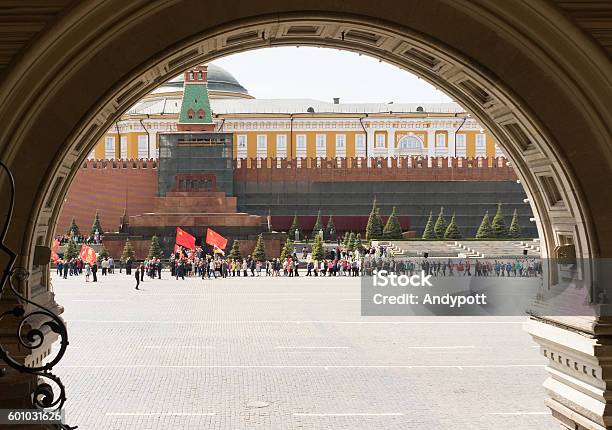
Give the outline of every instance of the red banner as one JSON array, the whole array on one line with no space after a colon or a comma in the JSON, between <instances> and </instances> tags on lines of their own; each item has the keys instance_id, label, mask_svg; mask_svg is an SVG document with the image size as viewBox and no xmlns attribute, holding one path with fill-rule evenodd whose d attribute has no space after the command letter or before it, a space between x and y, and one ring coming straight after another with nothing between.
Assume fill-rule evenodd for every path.
<instances>
[{"instance_id":1,"label":"red banner","mask_svg":"<svg viewBox=\"0 0 612 430\"><path fill-rule=\"evenodd\" d=\"M52 249L53 251L57 251L58 247L59 249L60 243L56 238L53 242Z\"/></svg>"},{"instance_id":2,"label":"red banner","mask_svg":"<svg viewBox=\"0 0 612 430\"><path fill-rule=\"evenodd\" d=\"M224 250L227 245L228 240L212 229L208 228L206 236L206 243L220 250Z\"/></svg>"},{"instance_id":3,"label":"red banner","mask_svg":"<svg viewBox=\"0 0 612 430\"><path fill-rule=\"evenodd\" d=\"M80 251L80 259L91 264L92 264L97 261L96 260L97 256L95 251L93 248L83 244Z\"/></svg>"},{"instance_id":4,"label":"red banner","mask_svg":"<svg viewBox=\"0 0 612 430\"><path fill-rule=\"evenodd\" d=\"M178 245L181 245L188 249L195 250L195 237L178 227L176 229L176 239L175 243Z\"/></svg>"}]
</instances>

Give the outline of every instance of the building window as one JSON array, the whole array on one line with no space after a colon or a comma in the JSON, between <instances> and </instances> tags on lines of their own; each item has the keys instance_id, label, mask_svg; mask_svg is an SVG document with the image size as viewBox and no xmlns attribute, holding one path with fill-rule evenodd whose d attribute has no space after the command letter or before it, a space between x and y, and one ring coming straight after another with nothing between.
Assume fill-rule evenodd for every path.
<instances>
[{"instance_id":1,"label":"building window","mask_svg":"<svg viewBox=\"0 0 612 430\"><path fill-rule=\"evenodd\" d=\"M287 157L287 135L283 134L280 134L276 136L276 156L279 157Z\"/></svg>"},{"instance_id":2,"label":"building window","mask_svg":"<svg viewBox=\"0 0 612 430\"><path fill-rule=\"evenodd\" d=\"M437 134L436 137L436 147L446 147L446 135L444 134Z\"/></svg>"},{"instance_id":3,"label":"building window","mask_svg":"<svg viewBox=\"0 0 612 430\"><path fill-rule=\"evenodd\" d=\"M112 159L116 158L115 145L115 140L114 136L109 136L105 138L105 158L108 159Z\"/></svg>"},{"instance_id":4,"label":"building window","mask_svg":"<svg viewBox=\"0 0 612 430\"><path fill-rule=\"evenodd\" d=\"M475 156L478 157L484 157L487 155L486 152L486 136L483 134L476 134L475 143Z\"/></svg>"},{"instance_id":5,"label":"building window","mask_svg":"<svg viewBox=\"0 0 612 430\"><path fill-rule=\"evenodd\" d=\"M149 148L148 135L139 135L138 138L138 158L141 159L148 158L149 156Z\"/></svg>"},{"instance_id":6,"label":"building window","mask_svg":"<svg viewBox=\"0 0 612 430\"><path fill-rule=\"evenodd\" d=\"M423 154L423 145L421 140L418 136L414 135L406 135L401 138L398 145L398 151L400 155L411 156L418 156Z\"/></svg>"},{"instance_id":7,"label":"building window","mask_svg":"<svg viewBox=\"0 0 612 430\"><path fill-rule=\"evenodd\" d=\"M377 133L375 139L375 147L378 148L382 148L386 147L386 135L382 133Z\"/></svg>"},{"instance_id":8,"label":"building window","mask_svg":"<svg viewBox=\"0 0 612 430\"><path fill-rule=\"evenodd\" d=\"M496 145L495 143L495 157L505 157L505 155L502 150L497 143Z\"/></svg>"},{"instance_id":9,"label":"building window","mask_svg":"<svg viewBox=\"0 0 612 430\"><path fill-rule=\"evenodd\" d=\"M336 137L336 157L345 157L346 155L346 135L344 134L337 134Z\"/></svg>"},{"instance_id":10,"label":"building window","mask_svg":"<svg viewBox=\"0 0 612 430\"><path fill-rule=\"evenodd\" d=\"M267 157L267 136L265 135L257 135L257 157L259 158L263 158Z\"/></svg>"},{"instance_id":11,"label":"building window","mask_svg":"<svg viewBox=\"0 0 612 430\"><path fill-rule=\"evenodd\" d=\"M364 157L366 154L366 135L364 134L357 134L355 137L355 155L359 157Z\"/></svg>"},{"instance_id":12,"label":"building window","mask_svg":"<svg viewBox=\"0 0 612 430\"><path fill-rule=\"evenodd\" d=\"M303 134L299 134L297 135L296 136L296 157L306 157L307 155L307 136Z\"/></svg>"},{"instance_id":13,"label":"building window","mask_svg":"<svg viewBox=\"0 0 612 430\"><path fill-rule=\"evenodd\" d=\"M238 135L237 138L237 158L247 158L247 136L245 135Z\"/></svg>"},{"instance_id":14,"label":"building window","mask_svg":"<svg viewBox=\"0 0 612 430\"><path fill-rule=\"evenodd\" d=\"M121 136L120 139L120 157L123 159L127 159L127 136Z\"/></svg>"},{"instance_id":15,"label":"building window","mask_svg":"<svg viewBox=\"0 0 612 430\"><path fill-rule=\"evenodd\" d=\"M466 135L464 134L456 134L455 138L456 140L455 155L458 157L466 157L467 152L466 149Z\"/></svg>"},{"instance_id":16,"label":"building window","mask_svg":"<svg viewBox=\"0 0 612 430\"><path fill-rule=\"evenodd\" d=\"M326 157L327 155L326 140L326 135L324 134L317 134L316 137L316 156L319 157Z\"/></svg>"}]
</instances>

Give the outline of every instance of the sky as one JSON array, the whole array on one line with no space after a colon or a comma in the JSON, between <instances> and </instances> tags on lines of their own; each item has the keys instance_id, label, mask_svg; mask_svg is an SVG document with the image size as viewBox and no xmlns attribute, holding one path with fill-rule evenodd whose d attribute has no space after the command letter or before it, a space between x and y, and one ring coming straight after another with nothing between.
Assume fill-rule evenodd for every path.
<instances>
[{"instance_id":1,"label":"sky","mask_svg":"<svg viewBox=\"0 0 612 430\"><path fill-rule=\"evenodd\" d=\"M410 73L395 66L365 55L334 49L310 47L276 47L238 53L212 62L228 70L255 98L311 98L331 102L334 97L340 97L340 102L376 102L380 103L445 102L452 102L450 98L425 81Z\"/></svg>"}]
</instances>

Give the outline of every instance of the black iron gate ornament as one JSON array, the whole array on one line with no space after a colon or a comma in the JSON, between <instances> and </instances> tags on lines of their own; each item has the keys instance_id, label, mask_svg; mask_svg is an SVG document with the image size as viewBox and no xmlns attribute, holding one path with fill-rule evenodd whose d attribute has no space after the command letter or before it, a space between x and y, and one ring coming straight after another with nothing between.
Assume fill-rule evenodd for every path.
<instances>
[{"instance_id":1,"label":"black iron gate ornament","mask_svg":"<svg viewBox=\"0 0 612 430\"><path fill-rule=\"evenodd\" d=\"M10 191L7 216L0 234L0 251L4 252L9 258L8 262L2 273L0 281L0 301L7 292L7 285L16 298L19 304L13 308L0 314L0 322L9 316L18 320L16 336L20 345L32 351L44 344L45 333L53 333L58 335L60 339L60 347L58 352L42 366L27 366L12 358L4 345L0 344L0 360L19 372L43 378L48 382L42 382L38 384L31 394L32 398L32 404L36 409L61 411L66 399L65 388L59 377L51 372L52 368L60 361L64 354L68 345L67 329L63 321L55 314L48 309L24 297L15 286L14 281L23 284L28 280L29 273L25 267L14 267L17 257L16 253L6 246L5 241L13 213L15 198L15 184L14 177L8 167L0 161L0 166L9 177ZM58 424L56 428L66 430L77 429L64 424ZM34 319L44 321L35 327L30 324ZM55 395L53 387L49 382L56 385L59 390L59 395Z\"/></svg>"}]
</instances>

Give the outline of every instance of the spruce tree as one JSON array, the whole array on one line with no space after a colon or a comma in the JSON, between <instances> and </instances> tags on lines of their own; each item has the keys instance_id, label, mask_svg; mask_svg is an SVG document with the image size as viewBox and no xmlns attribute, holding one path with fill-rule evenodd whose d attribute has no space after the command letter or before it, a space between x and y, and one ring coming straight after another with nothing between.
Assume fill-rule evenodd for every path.
<instances>
[{"instance_id":1,"label":"spruce tree","mask_svg":"<svg viewBox=\"0 0 612 430\"><path fill-rule=\"evenodd\" d=\"M378 213L378 209L376 205L376 199L374 199L373 205L369 217L366 229L365 240L370 241L374 239L378 239L382 237L382 224L379 217Z\"/></svg>"},{"instance_id":2,"label":"spruce tree","mask_svg":"<svg viewBox=\"0 0 612 430\"><path fill-rule=\"evenodd\" d=\"M316 222L315 223L313 227L312 234L320 234L320 230L324 230L323 225L321 219L321 211L319 210L317 214Z\"/></svg>"},{"instance_id":3,"label":"spruce tree","mask_svg":"<svg viewBox=\"0 0 612 430\"><path fill-rule=\"evenodd\" d=\"M291 240L295 240L295 232L298 231L299 233L299 238L303 238L303 235L300 224L296 213L294 217L292 224L288 232L288 235Z\"/></svg>"},{"instance_id":4,"label":"spruce tree","mask_svg":"<svg viewBox=\"0 0 612 430\"><path fill-rule=\"evenodd\" d=\"M422 239L429 240L434 239L435 235L432 210L430 213L424 231L422 235Z\"/></svg>"},{"instance_id":5,"label":"spruce tree","mask_svg":"<svg viewBox=\"0 0 612 430\"><path fill-rule=\"evenodd\" d=\"M80 232L79 228L76 223L75 219L73 216L71 223L68 230L67 229L67 234L72 237L75 237L80 236Z\"/></svg>"},{"instance_id":6,"label":"spruce tree","mask_svg":"<svg viewBox=\"0 0 612 430\"><path fill-rule=\"evenodd\" d=\"M64 250L64 254L63 256L64 260L70 260L77 257L79 254L79 249L78 249L76 244L73 240L69 240Z\"/></svg>"},{"instance_id":7,"label":"spruce tree","mask_svg":"<svg viewBox=\"0 0 612 430\"><path fill-rule=\"evenodd\" d=\"M502 211L502 205L500 201L497 207L497 211L493 219L491 227L492 231L492 237L497 238L506 238L508 235L508 229L506 225Z\"/></svg>"},{"instance_id":8,"label":"spruce tree","mask_svg":"<svg viewBox=\"0 0 612 430\"><path fill-rule=\"evenodd\" d=\"M462 236L455 219L455 214L453 213L451 220L446 229L444 235L444 239L460 239L463 237Z\"/></svg>"},{"instance_id":9,"label":"spruce tree","mask_svg":"<svg viewBox=\"0 0 612 430\"><path fill-rule=\"evenodd\" d=\"M234 240L229 254L228 257L229 258L233 260L237 260L241 258L240 249L240 245L239 240Z\"/></svg>"},{"instance_id":10,"label":"spruce tree","mask_svg":"<svg viewBox=\"0 0 612 430\"><path fill-rule=\"evenodd\" d=\"M101 262L105 257L108 258L109 256L108 250L103 246L101 250L98 252L97 256L97 260L98 264L101 264Z\"/></svg>"},{"instance_id":11,"label":"spruce tree","mask_svg":"<svg viewBox=\"0 0 612 430\"><path fill-rule=\"evenodd\" d=\"M476 236L477 239L484 239L491 238L492 232L492 231L488 210L485 214L477 231Z\"/></svg>"},{"instance_id":12,"label":"spruce tree","mask_svg":"<svg viewBox=\"0 0 612 430\"><path fill-rule=\"evenodd\" d=\"M402 229L399 221L396 215L396 207L394 206L385 226L383 230L383 239L402 239Z\"/></svg>"},{"instance_id":13,"label":"spruce tree","mask_svg":"<svg viewBox=\"0 0 612 430\"><path fill-rule=\"evenodd\" d=\"M253 259L257 261L264 261L266 260L266 256L263 239L263 234L259 234L257 242L255 248L252 255Z\"/></svg>"},{"instance_id":14,"label":"spruce tree","mask_svg":"<svg viewBox=\"0 0 612 430\"><path fill-rule=\"evenodd\" d=\"M518 218L517 210L515 209L513 213L513 215L510 227L508 233L508 237L513 238L519 238L521 235L521 230Z\"/></svg>"},{"instance_id":15,"label":"spruce tree","mask_svg":"<svg viewBox=\"0 0 612 430\"><path fill-rule=\"evenodd\" d=\"M441 239L443 238L447 227L447 225L443 212L443 207L441 207L436 221L434 226L434 230L436 238Z\"/></svg>"},{"instance_id":16,"label":"spruce tree","mask_svg":"<svg viewBox=\"0 0 612 430\"><path fill-rule=\"evenodd\" d=\"M288 257L292 256L293 252L293 242L289 239L291 238L287 237L285 244L281 250L280 259L283 260L287 259Z\"/></svg>"},{"instance_id":17,"label":"spruce tree","mask_svg":"<svg viewBox=\"0 0 612 430\"><path fill-rule=\"evenodd\" d=\"M383 238L383 234L384 224L382 218L380 214L380 208L376 208L376 212L377 224L376 222L377 228L377 236L378 240Z\"/></svg>"},{"instance_id":18,"label":"spruce tree","mask_svg":"<svg viewBox=\"0 0 612 430\"><path fill-rule=\"evenodd\" d=\"M362 242L361 235L359 232L356 236L355 246L355 250L359 252L362 256L365 249L365 248Z\"/></svg>"},{"instance_id":19,"label":"spruce tree","mask_svg":"<svg viewBox=\"0 0 612 430\"><path fill-rule=\"evenodd\" d=\"M349 251L353 251L355 250L356 240L356 236L354 232L349 233L349 237L348 244L346 249Z\"/></svg>"},{"instance_id":20,"label":"spruce tree","mask_svg":"<svg viewBox=\"0 0 612 430\"><path fill-rule=\"evenodd\" d=\"M158 237L154 235L151 239L151 242L147 258L150 259L157 258L161 258L162 256L162 250L159 241Z\"/></svg>"},{"instance_id":21,"label":"spruce tree","mask_svg":"<svg viewBox=\"0 0 612 430\"><path fill-rule=\"evenodd\" d=\"M349 245L350 239L350 232L345 232L343 239L343 243L342 244L344 249L347 250Z\"/></svg>"},{"instance_id":22,"label":"spruce tree","mask_svg":"<svg viewBox=\"0 0 612 430\"><path fill-rule=\"evenodd\" d=\"M333 221L333 217L334 216L330 215L327 225L325 233L327 237L327 240L333 241L337 240L337 232Z\"/></svg>"},{"instance_id":23,"label":"spruce tree","mask_svg":"<svg viewBox=\"0 0 612 430\"><path fill-rule=\"evenodd\" d=\"M320 235L316 235L314 241L312 248L312 259L316 261L319 261L323 260L324 256L324 251L323 242L320 237Z\"/></svg>"},{"instance_id":24,"label":"spruce tree","mask_svg":"<svg viewBox=\"0 0 612 430\"><path fill-rule=\"evenodd\" d=\"M96 212L93 224L90 232L91 236L95 236L96 230L101 236L104 232L101 225L99 217L99 212L97 209Z\"/></svg>"},{"instance_id":25,"label":"spruce tree","mask_svg":"<svg viewBox=\"0 0 612 430\"><path fill-rule=\"evenodd\" d=\"M130 238L127 238L122 253L121 260L126 261L131 258L133 259L135 256L135 252L129 239Z\"/></svg>"}]
</instances>

